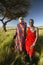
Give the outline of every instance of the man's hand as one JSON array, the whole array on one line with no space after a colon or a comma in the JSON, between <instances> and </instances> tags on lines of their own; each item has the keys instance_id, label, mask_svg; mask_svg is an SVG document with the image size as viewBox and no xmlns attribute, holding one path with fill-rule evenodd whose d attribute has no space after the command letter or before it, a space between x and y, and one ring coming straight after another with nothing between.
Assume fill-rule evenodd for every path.
<instances>
[{"instance_id":1,"label":"man's hand","mask_svg":"<svg viewBox=\"0 0 43 65\"><path fill-rule=\"evenodd\" d=\"M34 42L33 45L32 44L30 48L32 48L30 49L34 48L35 44Z\"/></svg>"},{"instance_id":2,"label":"man's hand","mask_svg":"<svg viewBox=\"0 0 43 65\"><path fill-rule=\"evenodd\" d=\"M20 47L20 52L22 52L22 47Z\"/></svg>"}]
</instances>

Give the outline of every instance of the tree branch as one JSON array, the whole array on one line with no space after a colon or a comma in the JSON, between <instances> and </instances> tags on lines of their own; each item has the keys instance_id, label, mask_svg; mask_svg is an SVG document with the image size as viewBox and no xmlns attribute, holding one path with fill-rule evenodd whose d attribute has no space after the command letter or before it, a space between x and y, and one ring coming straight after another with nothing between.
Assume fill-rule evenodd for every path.
<instances>
[{"instance_id":1,"label":"tree branch","mask_svg":"<svg viewBox=\"0 0 43 65\"><path fill-rule=\"evenodd\" d=\"M6 13L2 19L0 19L0 21L3 21L4 20Z\"/></svg>"},{"instance_id":2,"label":"tree branch","mask_svg":"<svg viewBox=\"0 0 43 65\"><path fill-rule=\"evenodd\" d=\"M5 19L6 13L5 13L4 17L1 19L4 20Z\"/></svg>"},{"instance_id":3,"label":"tree branch","mask_svg":"<svg viewBox=\"0 0 43 65\"><path fill-rule=\"evenodd\" d=\"M11 19L5 22L6 24L12 20L14 19Z\"/></svg>"},{"instance_id":4,"label":"tree branch","mask_svg":"<svg viewBox=\"0 0 43 65\"><path fill-rule=\"evenodd\" d=\"M4 24L3 20L1 18L0 21Z\"/></svg>"},{"instance_id":5,"label":"tree branch","mask_svg":"<svg viewBox=\"0 0 43 65\"><path fill-rule=\"evenodd\" d=\"M5 16L1 19L4 20Z\"/></svg>"},{"instance_id":6,"label":"tree branch","mask_svg":"<svg viewBox=\"0 0 43 65\"><path fill-rule=\"evenodd\" d=\"M0 19L1 22L3 20L1 19Z\"/></svg>"}]
</instances>

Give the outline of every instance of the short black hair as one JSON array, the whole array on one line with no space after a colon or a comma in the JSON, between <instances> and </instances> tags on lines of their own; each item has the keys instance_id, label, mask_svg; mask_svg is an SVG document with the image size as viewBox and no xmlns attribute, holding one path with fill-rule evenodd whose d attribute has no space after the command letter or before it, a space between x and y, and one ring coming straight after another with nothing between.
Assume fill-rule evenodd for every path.
<instances>
[{"instance_id":1,"label":"short black hair","mask_svg":"<svg viewBox=\"0 0 43 65\"><path fill-rule=\"evenodd\" d=\"M33 22L34 24L34 20L33 19L29 19Z\"/></svg>"}]
</instances>

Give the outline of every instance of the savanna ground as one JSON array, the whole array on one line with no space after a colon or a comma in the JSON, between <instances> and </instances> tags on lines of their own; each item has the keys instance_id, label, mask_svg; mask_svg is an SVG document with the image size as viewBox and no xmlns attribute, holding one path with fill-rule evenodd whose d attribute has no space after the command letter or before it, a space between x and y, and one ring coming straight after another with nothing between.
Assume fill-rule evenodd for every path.
<instances>
[{"instance_id":1,"label":"savanna ground","mask_svg":"<svg viewBox=\"0 0 43 65\"><path fill-rule=\"evenodd\" d=\"M13 30L8 28L7 31L8 32L4 32L1 27L0 30L0 65L28 65L28 63L25 59L26 54L25 56L25 54L19 55L19 54L14 52L14 48L12 47L14 46L13 39L14 33L15 35L15 30ZM35 53L33 61L34 61L35 65L43 65L43 30L39 29L39 35L36 45L35 49Z\"/></svg>"}]
</instances>

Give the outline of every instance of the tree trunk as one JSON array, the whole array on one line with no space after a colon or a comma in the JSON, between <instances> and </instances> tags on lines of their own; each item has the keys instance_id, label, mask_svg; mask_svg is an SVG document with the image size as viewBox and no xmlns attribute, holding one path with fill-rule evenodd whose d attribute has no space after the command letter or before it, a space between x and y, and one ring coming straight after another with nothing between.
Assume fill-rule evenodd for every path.
<instances>
[{"instance_id":1,"label":"tree trunk","mask_svg":"<svg viewBox=\"0 0 43 65\"><path fill-rule=\"evenodd\" d=\"M5 32L7 31L6 28L6 23L3 23L3 28Z\"/></svg>"},{"instance_id":2,"label":"tree trunk","mask_svg":"<svg viewBox=\"0 0 43 65\"><path fill-rule=\"evenodd\" d=\"M3 19L5 18L1 19L0 20L2 22L3 26L3 30L6 32L7 31L6 28L7 23L11 21L12 19L9 20L4 22Z\"/></svg>"}]
</instances>

